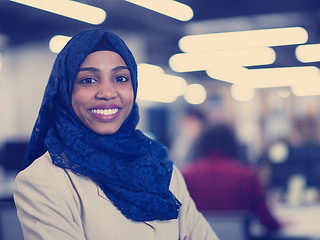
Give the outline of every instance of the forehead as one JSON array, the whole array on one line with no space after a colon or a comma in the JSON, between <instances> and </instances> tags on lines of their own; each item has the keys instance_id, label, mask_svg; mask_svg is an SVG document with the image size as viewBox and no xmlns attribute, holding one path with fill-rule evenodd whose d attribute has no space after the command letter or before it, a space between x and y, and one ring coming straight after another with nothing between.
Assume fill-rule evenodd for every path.
<instances>
[{"instance_id":1,"label":"forehead","mask_svg":"<svg viewBox=\"0 0 320 240\"><path fill-rule=\"evenodd\" d=\"M85 67L92 66L99 66L101 67L110 65L111 66L126 66L126 64L122 57L117 53L116 52L108 51L98 51L92 53L87 56L80 66L81 67L87 66Z\"/></svg>"}]
</instances>

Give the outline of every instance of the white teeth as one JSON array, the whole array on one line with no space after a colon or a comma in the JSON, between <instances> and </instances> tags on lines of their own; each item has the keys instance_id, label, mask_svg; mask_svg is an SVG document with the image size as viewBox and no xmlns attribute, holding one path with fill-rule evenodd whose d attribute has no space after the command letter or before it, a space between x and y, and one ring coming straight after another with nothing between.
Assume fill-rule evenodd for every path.
<instances>
[{"instance_id":1,"label":"white teeth","mask_svg":"<svg viewBox=\"0 0 320 240\"><path fill-rule=\"evenodd\" d=\"M118 110L118 108L113 108L115 109L92 109L91 111L96 114L111 115L115 114Z\"/></svg>"}]
</instances>

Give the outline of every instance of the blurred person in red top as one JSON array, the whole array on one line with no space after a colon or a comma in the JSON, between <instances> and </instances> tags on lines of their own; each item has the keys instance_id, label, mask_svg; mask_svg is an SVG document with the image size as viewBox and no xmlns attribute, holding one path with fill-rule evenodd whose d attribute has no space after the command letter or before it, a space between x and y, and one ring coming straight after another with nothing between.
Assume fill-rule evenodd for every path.
<instances>
[{"instance_id":1,"label":"blurred person in red top","mask_svg":"<svg viewBox=\"0 0 320 240\"><path fill-rule=\"evenodd\" d=\"M182 171L190 193L200 211L248 211L256 214L261 223L269 230L276 230L280 228L278 221L273 217L268 208L266 201L266 191L260 181L257 170L251 166L238 159L240 146L233 130L229 125L221 124L217 124L204 130L197 140L196 147L197 159L192 163L185 167Z\"/></svg>"}]
</instances>

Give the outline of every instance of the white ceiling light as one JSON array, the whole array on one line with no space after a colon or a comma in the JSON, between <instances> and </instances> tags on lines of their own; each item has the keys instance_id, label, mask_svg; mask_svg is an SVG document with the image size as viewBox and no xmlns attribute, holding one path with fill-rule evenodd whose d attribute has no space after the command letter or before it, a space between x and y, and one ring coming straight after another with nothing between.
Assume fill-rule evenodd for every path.
<instances>
[{"instance_id":1,"label":"white ceiling light","mask_svg":"<svg viewBox=\"0 0 320 240\"><path fill-rule=\"evenodd\" d=\"M140 99L150 101L168 103L175 101L179 96L183 95L187 86L186 82L183 78L176 76L165 74L163 70L158 66L147 64L138 64L138 71L139 85L137 97Z\"/></svg>"},{"instance_id":2,"label":"white ceiling light","mask_svg":"<svg viewBox=\"0 0 320 240\"><path fill-rule=\"evenodd\" d=\"M265 29L249 31L230 32L218 33L196 35L192 35L186 36L180 39L179 44L180 49L185 52L193 52L214 51L227 49L250 48L254 47L275 46L298 44L306 43L308 39L308 33L304 28L300 27L292 27L290 28L285 28Z\"/></svg>"},{"instance_id":3,"label":"white ceiling light","mask_svg":"<svg viewBox=\"0 0 320 240\"><path fill-rule=\"evenodd\" d=\"M237 101L248 101L252 99L255 95L255 90L252 88L244 86L237 84L233 84L231 87L231 94L233 98Z\"/></svg>"},{"instance_id":4,"label":"white ceiling light","mask_svg":"<svg viewBox=\"0 0 320 240\"><path fill-rule=\"evenodd\" d=\"M244 79L249 70L248 69L244 67L240 67L228 65L225 65L221 64L223 65L218 65L210 69L206 70L207 75L211 78L218 80L224 81L225 82L232 83L239 82L240 84L241 79Z\"/></svg>"},{"instance_id":5,"label":"white ceiling light","mask_svg":"<svg viewBox=\"0 0 320 240\"><path fill-rule=\"evenodd\" d=\"M194 105L203 103L206 99L207 95L206 89L200 84L191 84L187 86L184 96L184 98L186 101L187 102Z\"/></svg>"},{"instance_id":6,"label":"white ceiling light","mask_svg":"<svg viewBox=\"0 0 320 240\"><path fill-rule=\"evenodd\" d=\"M92 6L84 4L79 2L67 0L10 0L10 1L22 4L60 15L81 21L92 24L98 25L105 21L106 17L106 12L102 9Z\"/></svg>"},{"instance_id":7,"label":"white ceiling light","mask_svg":"<svg viewBox=\"0 0 320 240\"><path fill-rule=\"evenodd\" d=\"M179 2L172 0L124 0L126 1L140 6L173 18L182 21L188 21L192 19L193 15L193 10L188 6Z\"/></svg>"},{"instance_id":8,"label":"white ceiling light","mask_svg":"<svg viewBox=\"0 0 320 240\"><path fill-rule=\"evenodd\" d=\"M181 53L173 55L169 60L169 64L172 70L179 72L185 72L205 70L212 68L216 66L220 66L223 64L229 66L250 66L272 64L275 60L275 53L273 49L266 47L261 48L241 49L234 50L222 51L211 52L197 53Z\"/></svg>"},{"instance_id":9,"label":"white ceiling light","mask_svg":"<svg viewBox=\"0 0 320 240\"><path fill-rule=\"evenodd\" d=\"M52 38L51 39L49 43L49 47L51 51L55 53L59 53L70 39L72 38L68 36L58 35L57 35Z\"/></svg>"},{"instance_id":10,"label":"white ceiling light","mask_svg":"<svg viewBox=\"0 0 320 240\"><path fill-rule=\"evenodd\" d=\"M165 74L164 70L160 67L156 65L149 64L143 63L142 63L138 65L139 73L141 75L138 75L145 78L149 77L152 78L152 74L156 74L157 75L161 74Z\"/></svg>"},{"instance_id":11,"label":"white ceiling light","mask_svg":"<svg viewBox=\"0 0 320 240\"><path fill-rule=\"evenodd\" d=\"M291 86L291 90L294 95L299 97L308 96L320 95L320 77L319 77L312 80L308 81L308 83L304 83L306 82L304 81L299 84L298 84Z\"/></svg>"},{"instance_id":12,"label":"white ceiling light","mask_svg":"<svg viewBox=\"0 0 320 240\"><path fill-rule=\"evenodd\" d=\"M274 68L252 69L241 68L229 69L225 68L216 73L214 70L207 71L207 73L210 77L231 83L239 84L253 88L265 88L274 87L291 86L298 85L302 83L302 85L312 85L319 77L320 72L318 68L313 66L304 66L300 67L292 67Z\"/></svg>"},{"instance_id":13,"label":"white ceiling light","mask_svg":"<svg viewBox=\"0 0 320 240\"><path fill-rule=\"evenodd\" d=\"M305 66L301 67L287 67L281 68L259 69L254 69L248 70L249 75L245 82L255 88L279 87L286 86L292 86L301 83L305 84L309 84L308 81L312 81L319 77L319 70L317 67L309 66Z\"/></svg>"},{"instance_id":14,"label":"white ceiling light","mask_svg":"<svg viewBox=\"0 0 320 240\"><path fill-rule=\"evenodd\" d=\"M268 155L272 163L282 163L286 161L289 153L288 149L288 145L286 143L279 141L280 142L276 142L271 145L268 151Z\"/></svg>"},{"instance_id":15,"label":"white ceiling light","mask_svg":"<svg viewBox=\"0 0 320 240\"><path fill-rule=\"evenodd\" d=\"M281 89L277 91L277 95L282 98L288 98L290 96L291 92L289 89Z\"/></svg>"},{"instance_id":16,"label":"white ceiling light","mask_svg":"<svg viewBox=\"0 0 320 240\"><path fill-rule=\"evenodd\" d=\"M308 45L301 45L296 48L295 53L298 60L302 62L316 62L320 61L320 44L310 44Z\"/></svg>"}]
</instances>

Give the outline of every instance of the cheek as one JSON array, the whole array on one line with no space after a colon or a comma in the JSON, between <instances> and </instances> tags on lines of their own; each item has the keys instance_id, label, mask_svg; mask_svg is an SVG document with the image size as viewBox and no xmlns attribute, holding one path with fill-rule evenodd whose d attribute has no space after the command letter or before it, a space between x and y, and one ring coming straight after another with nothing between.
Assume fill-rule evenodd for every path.
<instances>
[{"instance_id":1,"label":"cheek","mask_svg":"<svg viewBox=\"0 0 320 240\"><path fill-rule=\"evenodd\" d=\"M90 96L88 95L87 91L76 89L75 88L72 94L72 106L74 110L74 111L83 105L87 102Z\"/></svg>"},{"instance_id":2,"label":"cheek","mask_svg":"<svg viewBox=\"0 0 320 240\"><path fill-rule=\"evenodd\" d=\"M128 106L129 105L130 105L132 109L134 97L133 90L134 89L130 88L126 90L125 96L126 96L125 100Z\"/></svg>"}]
</instances>

